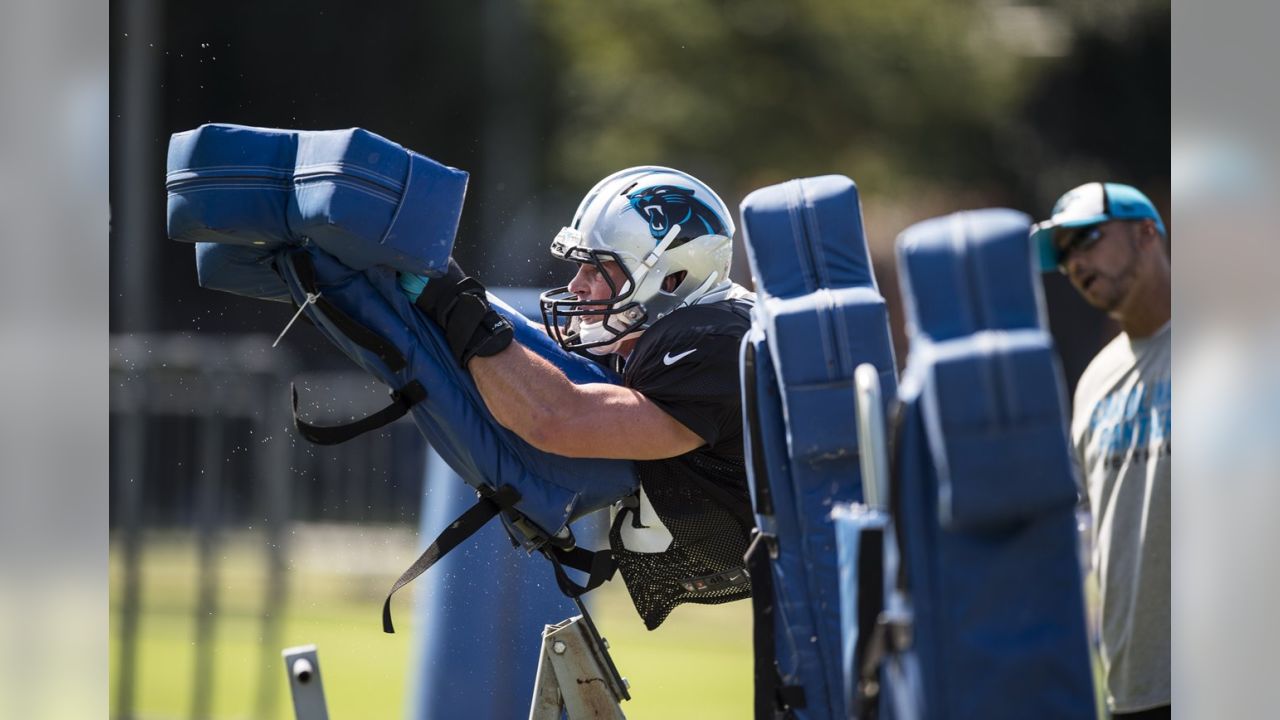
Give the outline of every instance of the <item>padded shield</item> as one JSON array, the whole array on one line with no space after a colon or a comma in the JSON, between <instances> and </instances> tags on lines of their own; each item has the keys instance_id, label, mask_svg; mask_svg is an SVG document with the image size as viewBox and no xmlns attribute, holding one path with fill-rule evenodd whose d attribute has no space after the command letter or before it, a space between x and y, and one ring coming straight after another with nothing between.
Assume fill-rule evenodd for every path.
<instances>
[{"instance_id":1,"label":"padded shield","mask_svg":"<svg viewBox=\"0 0 1280 720\"><path fill-rule=\"evenodd\" d=\"M755 384L759 410L759 440L748 445L758 526L776 533L777 556L772 563L775 612L774 648L782 685L803 687L804 707L791 707L796 718L844 718L837 548L830 514L834 504L862 499L852 375L859 364L872 363L879 372L886 398L896 391L896 374L885 304L877 289L862 224L858 194L853 181L840 175L790 181L755 191L742 202L741 212L746 248L759 295L745 352L754 353L755 377L744 374L743 382ZM760 488L766 485L772 507L762 507Z\"/></svg>"},{"instance_id":2,"label":"padded shield","mask_svg":"<svg viewBox=\"0 0 1280 720\"><path fill-rule=\"evenodd\" d=\"M169 237L178 241L222 243L272 249L282 245L316 244L348 266L361 271L379 264L414 274L437 274L445 269L456 232L468 176L361 128L327 131L278 130L226 124L210 124L171 136L166 177Z\"/></svg>"},{"instance_id":3,"label":"padded shield","mask_svg":"<svg viewBox=\"0 0 1280 720\"><path fill-rule=\"evenodd\" d=\"M1030 252L1028 216L1009 210L992 209L954 214L913 225L898 237L897 248L912 348L901 384L901 414L895 448L895 535L914 616L911 647L898 650L920 668L919 685L903 686L887 673L888 695L911 693L927 718L1093 718L1095 710L1084 624L1082 588L1074 516L1076 493L1069 456L1063 382L1045 322L1041 292Z\"/></svg>"},{"instance_id":4,"label":"padded shield","mask_svg":"<svg viewBox=\"0 0 1280 720\"><path fill-rule=\"evenodd\" d=\"M291 303L292 299L285 283L272 264L279 246L273 249L255 246L231 245L209 242L196 242L195 247L197 281L201 287L252 298Z\"/></svg>"},{"instance_id":5,"label":"padded shield","mask_svg":"<svg viewBox=\"0 0 1280 720\"><path fill-rule=\"evenodd\" d=\"M202 286L254 297L295 302L333 344L394 391L406 390L415 383L426 391L408 410L428 442L470 486L490 491L508 485L521 495L514 509L549 537L569 522L634 492L638 484L630 461L567 458L539 451L494 421L469 374L457 365L439 329L422 315L397 285L396 271L436 272L447 267L467 174L440 165L364 130L314 132L208 125L172 137L169 160L169 232L174 239L197 242L197 271ZM619 381L591 360L565 352L531 322L490 294L494 308L513 323L517 340L561 369L575 383ZM308 292L319 295L319 302L308 302ZM379 350L369 349L372 335Z\"/></svg>"},{"instance_id":6,"label":"padded shield","mask_svg":"<svg viewBox=\"0 0 1280 720\"><path fill-rule=\"evenodd\" d=\"M416 380L427 390L427 398L412 407L409 412L427 440L463 480L476 488L512 485L522 496L515 508L550 535L568 522L605 507L637 489L633 464L628 461L569 458L542 452L496 422L489 412L470 375L457 365L440 329L427 319L399 288L394 271L382 267L356 272L315 247L284 250L279 263L296 303L305 303L307 290L299 276L298 255L305 255L314 266L317 290L334 306L399 349L408 363L398 370L348 336L315 304L304 311L328 339L363 368L393 388L401 388ZM617 381L594 362L562 351L540 328L491 294L492 306L512 322L518 342L558 366L575 383Z\"/></svg>"}]
</instances>

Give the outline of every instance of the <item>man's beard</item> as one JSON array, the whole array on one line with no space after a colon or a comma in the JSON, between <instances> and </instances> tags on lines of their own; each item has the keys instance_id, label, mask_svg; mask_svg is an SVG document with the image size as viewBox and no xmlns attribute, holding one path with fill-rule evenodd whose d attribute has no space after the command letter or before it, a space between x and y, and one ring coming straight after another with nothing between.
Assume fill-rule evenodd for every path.
<instances>
[{"instance_id":1,"label":"man's beard","mask_svg":"<svg viewBox=\"0 0 1280 720\"><path fill-rule=\"evenodd\" d=\"M1130 237L1130 252L1128 260L1122 267L1114 271L1096 271L1090 288L1097 287L1099 282L1104 283L1103 288L1106 294L1090 295L1087 291L1083 293L1086 301L1094 307L1110 314L1119 310L1128 298L1137 282L1139 255L1135 242Z\"/></svg>"}]
</instances>

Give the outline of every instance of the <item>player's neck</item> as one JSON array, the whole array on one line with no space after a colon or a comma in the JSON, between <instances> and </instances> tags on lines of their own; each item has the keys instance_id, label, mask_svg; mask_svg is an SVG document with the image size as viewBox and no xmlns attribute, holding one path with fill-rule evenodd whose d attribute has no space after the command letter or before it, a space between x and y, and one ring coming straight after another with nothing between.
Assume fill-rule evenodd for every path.
<instances>
[{"instance_id":1,"label":"player's neck","mask_svg":"<svg viewBox=\"0 0 1280 720\"><path fill-rule=\"evenodd\" d=\"M624 361L628 360L635 346L639 339L638 335L637 337L630 337L620 342L615 354L619 355Z\"/></svg>"}]
</instances>

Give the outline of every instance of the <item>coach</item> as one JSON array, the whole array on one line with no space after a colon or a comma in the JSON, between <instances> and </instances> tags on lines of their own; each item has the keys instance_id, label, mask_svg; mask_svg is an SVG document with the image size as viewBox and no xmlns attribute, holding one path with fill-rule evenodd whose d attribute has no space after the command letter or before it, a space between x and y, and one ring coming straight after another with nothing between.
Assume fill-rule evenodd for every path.
<instances>
[{"instance_id":1,"label":"coach","mask_svg":"<svg viewBox=\"0 0 1280 720\"><path fill-rule=\"evenodd\" d=\"M1089 363L1078 384L1073 403L1072 439L1093 519L1092 564L1099 588L1100 652L1105 675L1107 703L1115 718L1169 718L1171 707L1170 590L1171 365L1171 271L1168 234L1158 212L1144 194L1129 185L1094 182L1073 189L1057 200L1050 219L1035 226L1032 235L1044 270L1059 269L1088 303L1117 321L1122 331Z\"/></svg>"}]
</instances>

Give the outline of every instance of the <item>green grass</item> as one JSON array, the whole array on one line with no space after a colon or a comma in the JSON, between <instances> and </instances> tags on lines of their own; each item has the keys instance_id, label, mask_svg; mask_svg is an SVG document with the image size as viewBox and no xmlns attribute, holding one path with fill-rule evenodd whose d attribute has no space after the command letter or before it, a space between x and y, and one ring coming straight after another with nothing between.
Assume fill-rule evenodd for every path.
<instances>
[{"instance_id":1,"label":"green grass","mask_svg":"<svg viewBox=\"0 0 1280 720\"><path fill-rule=\"evenodd\" d=\"M260 536L248 531L228 536L218 554L218 620L212 645L214 683L211 718L254 718L255 697L264 679L277 694L276 710L267 720L293 718L280 650L287 646L314 643L319 647L330 715L334 720L404 718L412 641L388 643L377 622L385 586L399 573L398 562L413 556L414 535L358 528L345 530L340 542L329 541L316 548L302 536L294 540L288 579L290 587L279 647L262 649L260 612L265 577ZM718 606L682 606L655 632L646 631L618 580L593 593L593 616L602 634L609 639L614 661L631 684L632 700L622 705L628 718L749 718L752 681L750 603L745 601ZM196 653L194 612L198 575L194 542L188 533L149 534L143 555L142 610L139 631L135 710L138 718L189 718ZM117 680L121 564L116 544L111 553L112 593L112 691ZM412 636L412 613L401 611L398 625L405 638Z\"/></svg>"},{"instance_id":2,"label":"green grass","mask_svg":"<svg viewBox=\"0 0 1280 720\"><path fill-rule=\"evenodd\" d=\"M600 589L599 612L592 611L601 632L610 642L610 651L621 674L630 681L632 700L622 704L628 718L692 718L707 719L752 717L752 671L751 608L749 600L714 606L682 605L655 631L646 631L620 582L613 582Z\"/></svg>"},{"instance_id":3,"label":"green grass","mask_svg":"<svg viewBox=\"0 0 1280 720\"><path fill-rule=\"evenodd\" d=\"M397 618L402 635L389 643L377 623L386 586L415 554L416 537L407 530L351 527L303 530L294 534L288 572L289 594L279 646L263 649L260 616L265 578L261 536L249 531L228 535L218 554L219 617L213 644L214 684L211 718L254 718L255 697L263 680L278 694L274 714L264 720L288 720L293 717L280 649L314 642L319 648L330 716L336 720L397 720L405 715L414 616L403 598ZM743 601L717 606L680 605L657 631L646 631L619 580L592 592L593 616L622 675L630 681L632 699L621 706L630 720L657 718L739 719L751 716L752 671L750 602ZM194 542L189 534L149 534L143 559L143 607L139 635L135 714L146 719L189 718L196 652L194 613L198 575ZM119 548L112 544L112 691L117 677L120 577ZM1096 603L1096 586L1088 585L1089 603ZM1095 658L1095 681L1102 681ZM1105 717L1099 691L1099 717Z\"/></svg>"}]
</instances>

